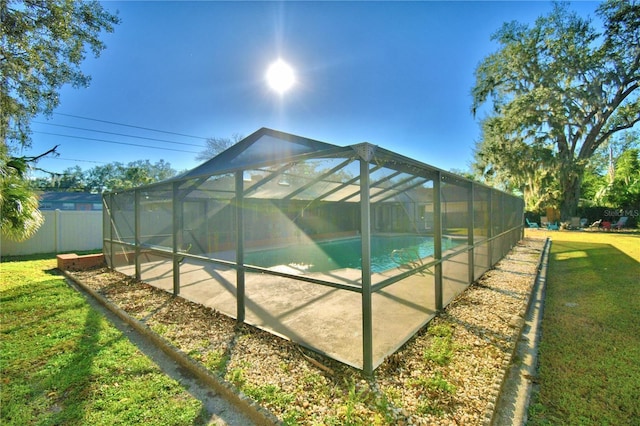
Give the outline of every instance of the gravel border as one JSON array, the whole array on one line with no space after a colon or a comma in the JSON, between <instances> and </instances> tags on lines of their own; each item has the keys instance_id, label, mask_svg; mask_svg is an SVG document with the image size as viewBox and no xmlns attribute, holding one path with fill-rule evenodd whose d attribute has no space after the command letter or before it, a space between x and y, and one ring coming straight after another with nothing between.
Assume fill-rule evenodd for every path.
<instances>
[{"instance_id":1,"label":"gravel border","mask_svg":"<svg viewBox=\"0 0 640 426\"><path fill-rule=\"evenodd\" d=\"M515 348L510 367L506 373L500 394L492 420L492 426L522 426L527 423L528 415L528 408L533 389L536 385L536 379L538 372L538 347L540 343L546 291L548 263L552 239L546 238L544 248L539 265L538 272L522 329L519 341Z\"/></svg>"},{"instance_id":2,"label":"gravel border","mask_svg":"<svg viewBox=\"0 0 640 426\"><path fill-rule=\"evenodd\" d=\"M195 365L262 415L264 420L292 424L373 424L422 425L489 424L493 421L497 401L522 331L545 240L525 238L494 267L449 304L447 308L379 367L372 379L363 378L360 371L300 347L291 342L250 326L236 324L234 320L206 307L191 302L105 268L66 273L72 278L116 306L147 330L162 336L161 341L177 349Z\"/></svg>"}]
</instances>

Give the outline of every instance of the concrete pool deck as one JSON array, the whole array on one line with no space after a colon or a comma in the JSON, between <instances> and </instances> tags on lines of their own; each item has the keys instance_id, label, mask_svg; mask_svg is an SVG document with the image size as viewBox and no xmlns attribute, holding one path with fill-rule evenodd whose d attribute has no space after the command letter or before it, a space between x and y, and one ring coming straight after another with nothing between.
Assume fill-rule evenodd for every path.
<instances>
[{"instance_id":1,"label":"concrete pool deck","mask_svg":"<svg viewBox=\"0 0 640 426\"><path fill-rule=\"evenodd\" d=\"M245 276L245 322L287 339L349 365L359 368L363 367L362 298L360 293L268 274L247 272ZM431 274L422 272L408 277L372 295L373 351L373 363L375 368L413 336L417 330L436 315L434 278ZM188 258L180 266L180 297L214 309L232 318L237 318L236 285L236 269ZM463 252L444 263L443 298L445 304L467 288L467 253ZM155 257L141 264L141 280L169 292L173 292L172 264L171 260ZM361 285L361 270L345 268L322 273L310 273L305 276L334 282ZM396 270L372 275L372 283L379 282L400 271ZM119 272L132 276L135 272L133 266L116 267ZM284 272L289 266L281 265L273 268Z\"/></svg>"}]
</instances>

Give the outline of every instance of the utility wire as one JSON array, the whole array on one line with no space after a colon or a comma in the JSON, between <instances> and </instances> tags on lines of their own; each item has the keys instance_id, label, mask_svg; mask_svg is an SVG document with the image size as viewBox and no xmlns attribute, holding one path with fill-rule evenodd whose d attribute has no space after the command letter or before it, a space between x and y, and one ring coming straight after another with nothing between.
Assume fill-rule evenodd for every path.
<instances>
[{"instance_id":1,"label":"utility wire","mask_svg":"<svg viewBox=\"0 0 640 426\"><path fill-rule=\"evenodd\" d=\"M97 133L101 133L118 136L147 140L187 146L192 146L200 148L205 148L203 145L172 141L165 140L154 138L124 134L112 132L104 131L72 126L50 123L43 122L37 121L33 121L33 123L51 126L60 127L79 130L88 131Z\"/></svg>"},{"instance_id":2,"label":"utility wire","mask_svg":"<svg viewBox=\"0 0 640 426\"><path fill-rule=\"evenodd\" d=\"M69 158L55 157L49 157L48 159L58 160L67 161L83 162L101 164L110 164L107 162L91 160L73 159Z\"/></svg>"},{"instance_id":3,"label":"utility wire","mask_svg":"<svg viewBox=\"0 0 640 426\"><path fill-rule=\"evenodd\" d=\"M166 148L147 145L138 144L123 142L112 141L101 139L84 137L68 135L37 131L32 132L34 133L55 136L63 137L67 138L87 140L108 143L123 145L133 146L147 148L162 150L197 154L200 152L194 151L190 151L170 148Z\"/></svg>"},{"instance_id":4,"label":"utility wire","mask_svg":"<svg viewBox=\"0 0 640 426\"><path fill-rule=\"evenodd\" d=\"M207 140L208 138L197 136L183 134L179 133L160 130L138 126L126 124L119 123L110 121L91 118L74 115L70 114L66 114L57 112L54 112L53 114L81 119L105 123L115 125L134 128L163 133L170 134L198 139Z\"/></svg>"}]
</instances>

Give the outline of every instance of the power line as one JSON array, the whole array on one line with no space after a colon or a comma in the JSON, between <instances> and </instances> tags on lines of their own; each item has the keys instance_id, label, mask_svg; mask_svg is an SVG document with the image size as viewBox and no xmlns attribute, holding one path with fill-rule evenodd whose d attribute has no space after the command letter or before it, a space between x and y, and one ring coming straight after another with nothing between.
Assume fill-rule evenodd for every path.
<instances>
[{"instance_id":1,"label":"power line","mask_svg":"<svg viewBox=\"0 0 640 426\"><path fill-rule=\"evenodd\" d=\"M101 139L67 135L47 132L35 131L33 133L55 136L63 137L67 138L87 140L107 143L132 146L147 148L162 150L188 153L197 154L200 152L168 148L159 147L147 145L138 144L123 142L112 141Z\"/></svg>"},{"instance_id":2,"label":"power line","mask_svg":"<svg viewBox=\"0 0 640 426\"><path fill-rule=\"evenodd\" d=\"M172 141L165 140L154 138L124 134L106 131L90 129L86 128L64 125L37 121L33 121L33 123L46 125L73 129L93 132L98 133L102 133L111 135L127 137L160 142L175 144L179 145L192 146L201 148L205 148L203 145Z\"/></svg>"},{"instance_id":3,"label":"power line","mask_svg":"<svg viewBox=\"0 0 640 426\"><path fill-rule=\"evenodd\" d=\"M156 132L170 134L198 139L206 140L209 138L203 137L190 135L173 132L160 130L138 126L120 123L104 120L79 116L70 114L66 114L57 112L54 112L53 114L81 119L105 123L115 125L134 128Z\"/></svg>"},{"instance_id":4,"label":"power line","mask_svg":"<svg viewBox=\"0 0 640 426\"><path fill-rule=\"evenodd\" d=\"M57 157L49 157L46 159L60 160L65 161L84 162L88 163L105 164L109 164L108 162L89 160L76 159Z\"/></svg>"}]
</instances>

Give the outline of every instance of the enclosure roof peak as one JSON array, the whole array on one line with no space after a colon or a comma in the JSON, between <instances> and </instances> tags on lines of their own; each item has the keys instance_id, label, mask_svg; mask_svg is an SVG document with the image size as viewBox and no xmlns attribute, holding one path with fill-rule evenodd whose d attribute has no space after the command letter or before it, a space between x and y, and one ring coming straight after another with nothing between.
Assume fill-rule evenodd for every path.
<instances>
[{"instance_id":1,"label":"enclosure roof peak","mask_svg":"<svg viewBox=\"0 0 640 426\"><path fill-rule=\"evenodd\" d=\"M372 144L368 142L361 142L363 143L356 144L351 146L354 150L362 159L366 161L370 161L374 158L377 145Z\"/></svg>"}]
</instances>

